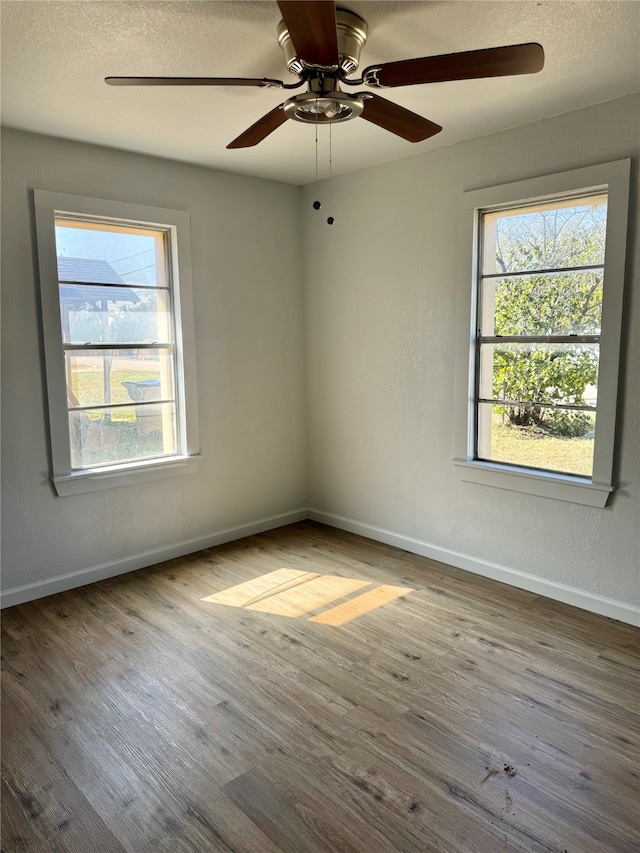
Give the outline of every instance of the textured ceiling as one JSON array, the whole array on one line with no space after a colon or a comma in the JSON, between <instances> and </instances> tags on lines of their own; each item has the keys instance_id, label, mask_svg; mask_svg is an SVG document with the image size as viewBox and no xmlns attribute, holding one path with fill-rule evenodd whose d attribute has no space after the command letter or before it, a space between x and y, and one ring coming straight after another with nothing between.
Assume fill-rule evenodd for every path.
<instances>
[{"instance_id":1,"label":"textured ceiling","mask_svg":"<svg viewBox=\"0 0 640 853\"><path fill-rule=\"evenodd\" d=\"M299 184L315 180L315 129L290 120L257 147L228 152L225 145L286 97L282 90L235 88L115 88L104 85L103 78L110 75L230 76L273 77L291 82L275 34L280 12L272 0L223 2L155 0L2 0L2 113L3 125L201 164L215 168ZM546 68L537 75L398 88L382 94L444 126L443 132L424 143L411 144L360 119L332 127L333 173L339 174L387 162L607 100L640 90L640 1L540 0L398 2L346 0L341 4L367 19L370 37L361 57L361 68L374 63L532 41L539 41L546 51ZM320 176L328 172L328 127L320 128Z\"/></svg>"}]
</instances>

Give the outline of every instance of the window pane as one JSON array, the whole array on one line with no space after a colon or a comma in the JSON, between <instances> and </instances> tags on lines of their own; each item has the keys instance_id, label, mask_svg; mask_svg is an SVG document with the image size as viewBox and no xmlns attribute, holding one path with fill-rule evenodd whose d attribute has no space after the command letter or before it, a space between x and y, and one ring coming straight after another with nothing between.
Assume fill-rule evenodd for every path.
<instances>
[{"instance_id":1,"label":"window pane","mask_svg":"<svg viewBox=\"0 0 640 853\"><path fill-rule=\"evenodd\" d=\"M116 351L94 350L69 351L65 354L68 397L69 408L150 401L160 399L170 399L174 398L173 354L171 350L165 349L140 350L133 349Z\"/></svg>"},{"instance_id":2,"label":"window pane","mask_svg":"<svg viewBox=\"0 0 640 853\"><path fill-rule=\"evenodd\" d=\"M595 413L560 410L550 412L544 428L517 425L518 409L479 403L478 410L478 449L477 458L485 460L542 469L588 477L592 475L595 426Z\"/></svg>"},{"instance_id":3,"label":"window pane","mask_svg":"<svg viewBox=\"0 0 640 853\"><path fill-rule=\"evenodd\" d=\"M175 454L177 449L175 403L155 404L151 403L112 409L107 408L88 411L70 411L69 416L72 466L74 470Z\"/></svg>"},{"instance_id":4,"label":"window pane","mask_svg":"<svg viewBox=\"0 0 640 853\"><path fill-rule=\"evenodd\" d=\"M483 217L483 273L486 274L604 264L604 256L607 206L607 195L603 194L588 199L509 211L486 213Z\"/></svg>"},{"instance_id":5,"label":"window pane","mask_svg":"<svg viewBox=\"0 0 640 853\"><path fill-rule=\"evenodd\" d=\"M140 343L167 342L172 341L169 295L167 290L145 290L121 287L99 287L87 285L60 285L60 303L63 340L67 343Z\"/></svg>"},{"instance_id":6,"label":"window pane","mask_svg":"<svg viewBox=\"0 0 640 853\"><path fill-rule=\"evenodd\" d=\"M124 226L107 225L58 219L55 230L59 280L117 284L140 284L154 286L164 286L163 232Z\"/></svg>"},{"instance_id":7,"label":"window pane","mask_svg":"<svg viewBox=\"0 0 640 853\"><path fill-rule=\"evenodd\" d=\"M599 344L549 344L499 343L501 344L482 344L480 356L480 379L479 394L480 398L530 402L538 402L596 406ZM534 419L544 421L549 415L549 409L542 409Z\"/></svg>"},{"instance_id":8,"label":"window pane","mask_svg":"<svg viewBox=\"0 0 640 853\"><path fill-rule=\"evenodd\" d=\"M599 335L601 324L603 273L599 271L580 273L550 273L507 278L485 279L482 284L482 304L481 327L483 335L559 335L580 334Z\"/></svg>"}]
</instances>

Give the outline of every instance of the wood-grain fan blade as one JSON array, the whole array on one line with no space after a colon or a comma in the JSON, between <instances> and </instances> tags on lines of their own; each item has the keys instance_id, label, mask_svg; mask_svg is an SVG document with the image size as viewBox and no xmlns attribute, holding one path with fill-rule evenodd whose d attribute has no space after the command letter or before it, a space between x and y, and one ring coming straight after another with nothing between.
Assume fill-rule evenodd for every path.
<instances>
[{"instance_id":1,"label":"wood-grain fan blade","mask_svg":"<svg viewBox=\"0 0 640 853\"><path fill-rule=\"evenodd\" d=\"M408 85L535 73L544 67L544 52L542 46L536 42L516 45L478 50L386 63L368 68L363 73L363 79L368 85L386 87L396 87Z\"/></svg>"},{"instance_id":2,"label":"wood-grain fan blade","mask_svg":"<svg viewBox=\"0 0 640 853\"><path fill-rule=\"evenodd\" d=\"M107 84L113 86L250 86L270 88L279 88L284 85L282 81L268 78L202 77L129 77L111 76L104 79Z\"/></svg>"},{"instance_id":3,"label":"wood-grain fan blade","mask_svg":"<svg viewBox=\"0 0 640 853\"><path fill-rule=\"evenodd\" d=\"M337 37L335 3L328 0L278 0L278 5L282 15L298 57L310 65L327 66L338 66L339 60Z\"/></svg>"},{"instance_id":4,"label":"wood-grain fan blade","mask_svg":"<svg viewBox=\"0 0 640 853\"><path fill-rule=\"evenodd\" d=\"M263 140L286 121L287 117L284 112L281 104L277 107L262 117L248 129L226 146L229 149L244 148L254 146Z\"/></svg>"},{"instance_id":5,"label":"wood-grain fan blade","mask_svg":"<svg viewBox=\"0 0 640 853\"><path fill-rule=\"evenodd\" d=\"M364 111L360 117L413 143L425 140L441 131L442 127L409 110L378 96L367 93L364 103Z\"/></svg>"}]
</instances>

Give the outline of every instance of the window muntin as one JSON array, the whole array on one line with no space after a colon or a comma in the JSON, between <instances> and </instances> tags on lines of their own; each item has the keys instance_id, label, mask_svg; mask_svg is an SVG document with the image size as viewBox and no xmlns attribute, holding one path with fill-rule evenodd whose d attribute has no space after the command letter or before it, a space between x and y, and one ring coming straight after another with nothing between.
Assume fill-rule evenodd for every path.
<instances>
[{"instance_id":1,"label":"window muntin","mask_svg":"<svg viewBox=\"0 0 640 853\"><path fill-rule=\"evenodd\" d=\"M168 231L111 223L84 217L76 219L55 215L55 233L61 330L65 367L72 471L175 455L178 445L174 323L171 307L171 285Z\"/></svg>"},{"instance_id":2,"label":"window muntin","mask_svg":"<svg viewBox=\"0 0 640 853\"><path fill-rule=\"evenodd\" d=\"M607 214L607 193L603 192L580 197L557 198L546 202L479 212L478 231L480 264L477 282L478 304L476 338L474 459L592 478Z\"/></svg>"}]
</instances>

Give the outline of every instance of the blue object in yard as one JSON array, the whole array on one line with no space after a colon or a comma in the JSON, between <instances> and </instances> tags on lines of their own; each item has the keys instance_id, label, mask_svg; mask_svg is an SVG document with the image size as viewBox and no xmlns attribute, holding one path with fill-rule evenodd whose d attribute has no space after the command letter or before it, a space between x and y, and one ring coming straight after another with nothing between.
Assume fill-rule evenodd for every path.
<instances>
[{"instance_id":1,"label":"blue object in yard","mask_svg":"<svg viewBox=\"0 0 640 853\"><path fill-rule=\"evenodd\" d=\"M139 434L146 434L162 431L162 416L158 407L146 406L144 403L160 399L160 378L136 381L125 381L121 383L128 393L130 397L134 402L143 404L135 406L137 430Z\"/></svg>"},{"instance_id":2,"label":"blue object in yard","mask_svg":"<svg viewBox=\"0 0 640 853\"><path fill-rule=\"evenodd\" d=\"M131 381L126 381L121 383L128 393L131 399L136 402L141 401L155 400L160 398L160 379L147 379L149 380Z\"/></svg>"}]
</instances>

